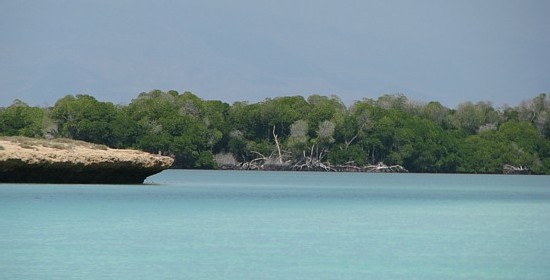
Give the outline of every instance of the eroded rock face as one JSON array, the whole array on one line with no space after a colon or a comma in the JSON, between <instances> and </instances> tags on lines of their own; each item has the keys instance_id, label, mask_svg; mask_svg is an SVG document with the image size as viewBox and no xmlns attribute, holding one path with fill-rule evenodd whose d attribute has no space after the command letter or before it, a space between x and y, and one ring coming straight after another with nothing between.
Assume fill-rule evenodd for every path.
<instances>
[{"instance_id":1,"label":"eroded rock face","mask_svg":"<svg viewBox=\"0 0 550 280\"><path fill-rule=\"evenodd\" d=\"M110 149L105 146L92 144L84 142L64 139L48 140L19 137L1 137L0 142L0 182L9 183L69 183L98 184L141 184L147 177L169 168L173 164L173 159L169 157L153 155L148 153L132 150Z\"/></svg>"}]
</instances>

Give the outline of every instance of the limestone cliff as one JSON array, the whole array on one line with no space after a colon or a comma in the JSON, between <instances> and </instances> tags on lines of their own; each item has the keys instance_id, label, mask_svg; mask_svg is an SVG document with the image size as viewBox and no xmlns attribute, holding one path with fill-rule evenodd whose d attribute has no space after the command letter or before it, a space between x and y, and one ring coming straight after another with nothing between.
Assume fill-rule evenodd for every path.
<instances>
[{"instance_id":1,"label":"limestone cliff","mask_svg":"<svg viewBox=\"0 0 550 280\"><path fill-rule=\"evenodd\" d=\"M141 184L147 177L170 167L174 160L169 157L153 155L148 153L132 150L112 149L102 145L98 145L85 142L66 139L47 140L21 137L0 137L0 183L55 183L118 184Z\"/></svg>"}]
</instances>

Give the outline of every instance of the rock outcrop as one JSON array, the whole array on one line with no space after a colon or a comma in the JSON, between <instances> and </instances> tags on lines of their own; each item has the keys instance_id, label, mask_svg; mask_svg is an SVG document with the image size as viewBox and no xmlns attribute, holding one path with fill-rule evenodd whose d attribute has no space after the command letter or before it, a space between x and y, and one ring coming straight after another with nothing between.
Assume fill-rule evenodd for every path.
<instances>
[{"instance_id":1,"label":"rock outcrop","mask_svg":"<svg viewBox=\"0 0 550 280\"><path fill-rule=\"evenodd\" d=\"M66 139L47 140L22 137L0 137L0 183L70 183L93 184L140 184L149 176L169 168L173 164L173 159L169 157L153 155L148 153L132 150L112 149L102 145L98 145L85 142Z\"/></svg>"}]
</instances>

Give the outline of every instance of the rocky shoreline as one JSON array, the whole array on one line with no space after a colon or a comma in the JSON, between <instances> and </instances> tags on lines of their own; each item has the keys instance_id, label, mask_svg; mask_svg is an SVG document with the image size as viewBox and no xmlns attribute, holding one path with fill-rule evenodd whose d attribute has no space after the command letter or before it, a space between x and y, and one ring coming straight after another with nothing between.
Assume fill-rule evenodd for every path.
<instances>
[{"instance_id":1,"label":"rocky shoreline","mask_svg":"<svg viewBox=\"0 0 550 280\"><path fill-rule=\"evenodd\" d=\"M0 137L0 183L66 183L89 184L141 184L147 177L169 168L173 163L173 159L169 157L154 155L144 152L134 150L112 149L102 145L98 145L80 141L65 139L56 139L50 140L21 137Z\"/></svg>"}]
</instances>

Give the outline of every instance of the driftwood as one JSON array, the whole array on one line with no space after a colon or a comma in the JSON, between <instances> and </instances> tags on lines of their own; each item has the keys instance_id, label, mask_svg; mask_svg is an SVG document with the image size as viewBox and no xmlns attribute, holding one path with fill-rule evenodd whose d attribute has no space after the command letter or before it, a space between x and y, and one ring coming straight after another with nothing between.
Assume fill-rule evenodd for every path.
<instances>
[{"instance_id":1,"label":"driftwood","mask_svg":"<svg viewBox=\"0 0 550 280\"><path fill-rule=\"evenodd\" d=\"M339 172L365 172L365 169L356 165L350 164L346 164L342 165L337 165L333 167Z\"/></svg>"},{"instance_id":2,"label":"driftwood","mask_svg":"<svg viewBox=\"0 0 550 280\"><path fill-rule=\"evenodd\" d=\"M233 164L225 164L219 167L220 169L229 170L254 170L277 171L312 171L335 172L359 172L382 173L406 173L408 172L403 166L397 165L388 166L382 163L361 167L352 162L340 165L333 165L328 162L323 162L317 158L313 157L304 157L297 161L284 161L272 155L266 157L258 153L259 157L248 162Z\"/></svg>"},{"instance_id":3,"label":"driftwood","mask_svg":"<svg viewBox=\"0 0 550 280\"><path fill-rule=\"evenodd\" d=\"M378 173L406 173L409 171L404 168L404 167L400 165L396 165L388 166L382 163L380 163L376 165L370 165L365 167L365 172Z\"/></svg>"},{"instance_id":4,"label":"driftwood","mask_svg":"<svg viewBox=\"0 0 550 280\"><path fill-rule=\"evenodd\" d=\"M521 166L518 167L513 165L507 164L506 163L503 167L503 174L527 174L529 173L529 169L527 167Z\"/></svg>"},{"instance_id":5,"label":"driftwood","mask_svg":"<svg viewBox=\"0 0 550 280\"><path fill-rule=\"evenodd\" d=\"M227 154L220 154L216 155L215 159L220 169L227 170L257 170L280 171L314 171L337 172L364 172L387 173L399 173L408 172L405 168L399 165L388 166L382 163L360 167L353 161L340 165L333 165L329 162L323 162L323 157L326 155L324 150L319 151L319 146L312 145L308 156L304 150L301 158L297 160L284 160L292 157L283 156L278 137L275 125L272 131L275 143L277 156L273 152L269 157L255 151L250 151L258 156L249 162L237 163L234 157ZM345 143L350 144L356 137L355 137Z\"/></svg>"},{"instance_id":6,"label":"driftwood","mask_svg":"<svg viewBox=\"0 0 550 280\"><path fill-rule=\"evenodd\" d=\"M316 158L309 157L305 157L307 158L303 158L300 162L294 163L291 170L298 171L338 171L329 164L331 163L324 163L320 160Z\"/></svg>"}]
</instances>

